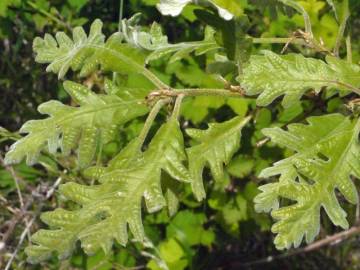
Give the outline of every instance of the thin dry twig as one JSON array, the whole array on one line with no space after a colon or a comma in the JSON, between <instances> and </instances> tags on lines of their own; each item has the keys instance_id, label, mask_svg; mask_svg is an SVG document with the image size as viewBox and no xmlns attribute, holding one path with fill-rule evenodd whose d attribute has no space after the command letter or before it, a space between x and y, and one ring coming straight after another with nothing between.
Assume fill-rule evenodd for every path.
<instances>
[{"instance_id":1,"label":"thin dry twig","mask_svg":"<svg viewBox=\"0 0 360 270\"><path fill-rule=\"evenodd\" d=\"M11 256L5 268L5 270L6 270L10 269L11 265L17 254L23 242L26 235L30 233L30 229L34 221L35 221L43 206L41 203L38 209L30 221L24 220L26 222L26 226L21 235L17 246ZM10 226L8 230L5 234L2 240L2 241L5 245L7 239L9 238L13 231L16 225L26 213L27 209L32 205L33 201L34 201L32 197L26 202L26 203L23 208L20 209L20 214L12 219L9 226ZM60 184L62 180L62 177L59 177L54 183L47 191L45 196L41 197L40 198L40 202L43 202L51 198L54 193L55 193L56 189Z\"/></svg>"},{"instance_id":2,"label":"thin dry twig","mask_svg":"<svg viewBox=\"0 0 360 270\"><path fill-rule=\"evenodd\" d=\"M10 173L14 181L18 196L21 209L25 208L24 207L24 202L23 195L22 195L19 183L20 181L25 182L16 172L13 167L6 164L2 156L0 154L0 161L5 169ZM26 216L24 218L25 225L28 226L28 220ZM28 234L28 239L30 239L30 234Z\"/></svg>"},{"instance_id":3,"label":"thin dry twig","mask_svg":"<svg viewBox=\"0 0 360 270\"><path fill-rule=\"evenodd\" d=\"M36 218L36 216L34 216L28 223L24 230L23 231L20 237L20 239L17 246L15 250L12 254L4 270L9 270L13 261L15 258L22 244L32 225Z\"/></svg>"},{"instance_id":4,"label":"thin dry twig","mask_svg":"<svg viewBox=\"0 0 360 270\"><path fill-rule=\"evenodd\" d=\"M23 181L21 177L19 177L12 166L6 165L2 156L0 154L0 161L2 165L5 169L6 170L10 173L14 181L15 185L18 195L21 208L23 208L24 204L24 202L20 187L19 182L22 181Z\"/></svg>"},{"instance_id":5,"label":"thin dry twig","mask_svg":"<svg viewBox=\"0 0 360 270\"><path fill-rule=\"evenodd\" d=\"M62 180L62 177L58 177L54 184L52 186L47 192L45 198L46 201L48 199L51 198L54 193L56 189L60 184Z\"/></svg>"},{"instance_id":6,"label":"thin dry twig","mask_svg":"<svg viewBox=\"0 0 360 270\"><path fill-rule=\"evenodd\" d=\"M266 144L266 143L270 141L270 138L267 137L260 140L261 141L256 142L256 147L259 148Z\"/></svg>"},{"instance_id":7,"label":"thin dry twig","mask_svg":"<svg viewBox=\"0 0 360 270\"><path fill-rule=\"evenodd\" d=\"M337 233L333 235L317 241L303 248L296 249L292 251L278 255L273 256L269 256L261 259L249 262L243 263L239 262L231 263L231 267L247 267L264 264L272 262L276 260L283 259L293 256L310 252L317 250L326 246L332 246L336 245L353 236L360 234L360 225L354 226L347 230Z\"/></svg>"},{"instance_id":8,"label":"thin dry twig","mask_svg":"<svg viewBox=\"0 0 360 270\"><path fill-rule=\"evenodd\" d=\"M19 209L12 218L12 219L4 223L3 226L6 226L7 228L6 232L4 233L2 238L1 241L2 242L5 244L9 239L17 224L26 214L28 209L29 209L33 202L32 198L30 198L25 204L23 208Z\"/></svg>"}]
</instances>

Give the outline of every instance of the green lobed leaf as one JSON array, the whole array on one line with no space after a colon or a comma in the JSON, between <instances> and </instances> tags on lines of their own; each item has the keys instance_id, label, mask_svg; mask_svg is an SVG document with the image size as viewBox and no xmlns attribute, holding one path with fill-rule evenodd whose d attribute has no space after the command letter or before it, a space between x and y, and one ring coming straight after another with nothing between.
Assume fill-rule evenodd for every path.
<instances>
[{"instance_id":1,"label":"green lobed leaf","mask_svg":"<svg viewBox=\"0 0 360 270\"><path fill-rule=\"evenodd\" d=\"M353 120L340 114L332 114L316 117L311 117L307 119L308 124L289 124L288 131L278 128L268 128L263 130L264 134L277 144L295 151L294 155L275 163L273 166L262 171L260 177L271 177L280 174L278 182L264 185L259 188L262 192L254 198L256 211L270 212L276 221L271 230L277 235L274 241L277 248L281 249L299 246L305 236L307 243L311 243L320 231L320 212L323 207L333 224L346 229L349 225L346 219L346 213L339 204L335 191L338 190L349 203L358 204L358 194L351 177L360 178L360 146L358 140L360 128L360 123L358 119ZM285 198L294 203L287 206L280 206L280 198Z\"/></svg>"},{"instance_id":2,"label":"green lobed leaf","mask_svg":"<svg viewBox=\"0 0 360 270\"><path fill-rule=\"evenodd\" d=\"M58 73L59 78L63 78L70 68L74 71L80 70L80 76L86 76L97 69L100 64L103 70L108 70L120 73L144 73L145 69L144 65L146 56L145 53L132 45L123 43L124 39L122 33L115 33L104 43L105 38L101 31L102 26L102 22L97 19L91 25L89 36L88 37L82 27L76 27L73 31L73 40L62 32L58 32L55 37L45 33L44 38L37 37L34 41L33 48L36 54L35 60L40 63L49 63L46 70L50 72Z\"/></svg>"},{"instance_id":3,"label":"green lobed leaf","mask_svg":"<svg viewBox=\"0 0 360 270\"><path fill-rule=\"evenodd\" d=\"M63 78L71 66L72 70L78 70L87 58L93 54L97 46L103 46L105 38L101 31L102 27L102 22L97 19L92 23L88 37L82 27L76 27L73 31L73 40L63 32L58 32L55 37L46 33L43 39L39 37L35 38L33 44L33 49L36 54L35 60L40 63L50 63L47 67L47 71L57 73L59 78Z\"/></svg>"},{"instance_id":4,"label":"green lobed leaf","mask_svg":"<svg viewBox=\"0 0 360 270\"><path fill-rule=\"evenodd\" d=\"M48 258L55 250L60 258L64 258L70 255L75 246L76 241L80 240L83 248L87 254L92 254L101 248L107 254L110 250L114 240L125 246L128 239L127 225L137 241L143 241L145 236L141 216L141 207L143 198L147 209L150 213L157 211L167 204L162 189L161 174L163 170L177 180L189 182L189 174L182 162L186 159L184 148L182 134L176 119L172 118L159 129L145 152L141 152L138 138L133 141L116 157L110 163L108 167L103 168L95 167L88 170L87 175L97 178L100 184L91 186L86 186L75 183L68 183L61 186L60 191L64 196L82 206L80 209L72 211L61 209L45 213L41 216L42 220L50 226L51 230L41 230L33 235L32 240L36 244L25 249L30 261L36 262Z\"/></svg>"},{"instance_id":5,"label":"green lobed leaf","mask_svg":"<svg viewBox=\"0 0 360 270\"><path fill-rule=\"evenodd\" d=\"M54 100L49 101L40 105L38 109L40 113L49 115L49 118L38 120L32 120L25 123L20 130L21 133L29 133L12 145L5 158L5 163L10 164L18 163L26 156L27 164L32 165L37 161L40 151L46 148L52 153L56 153L59 147L64 155L69 155L72 149L78 149L78 159L80 167L87 167L93 158L98 144L105 144L111 140L115 134L118 126L123 124L134 118L146 114L148 110L140 96L134 97L131 92L123 91L119 95L111 94L107 95L95 94L91 90L84 86L67 80L64 84L65 89L79 107L68 106Z\"/></svg>"},{"instance_id":6,"label":"green lobed leaf","mask_svg":"<svg viewBox=\"0 0 360 270\"><path fill-rule=\"evenodd\" d=\"M186 150L189 162L189 169L192 181L191 183L194 194L199 201L205 198L205 191L202 178L203 169L208 164L215 179L216 180L221 180L223 173L223 165L228 163L231 159L233 155L238 149L240 145L241 130L251 118L247 117L245 118L238 116L230 120L222 123L209 124L208 130L190 129L185 130L187 134L198 143Z\"/></svg>"},{"instance_id":7,"label":"green lobed leaf","mask_svg":"<svg viewBox=\"0 0 360 270\"><path fill-rule=\"evenodd\" d=\"M323 87L336 88L340 90L352 90L357 89L360 85L360 67L354 64L350 64L345 61L329 56L326 59L327 63L321 60L312 58L306 58L300 54L278 55L270 51L264 51L262 55L255 55L251 57L249 65L244 69L243 76L238 78L248 95L255 95L260 94L256 101L259 106L264 106L268 105L280 96L285 95L282 103L284 107L288 107L297 102L306 91L312 89L318 94Z\"/></svg>"}]
</instances>

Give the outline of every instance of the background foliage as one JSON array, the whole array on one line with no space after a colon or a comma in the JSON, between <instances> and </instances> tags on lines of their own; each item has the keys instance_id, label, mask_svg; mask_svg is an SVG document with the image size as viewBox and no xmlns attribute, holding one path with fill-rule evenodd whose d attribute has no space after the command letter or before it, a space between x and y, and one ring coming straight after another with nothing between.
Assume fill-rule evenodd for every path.
<instances>
[{"instance_id":1,"label":"background foliage","mask_svg":"<svg viewBox=\"0 0 360 270\"><path fill-rule=\"evenodd\" d=\"M253 115L253 120L242 132L241 149L226 168L224 178L215 183L211 180L210 171L205 170L206 201L198 203L188 186L181 191L179 211L173 218L169 218L165 210L144 217L145 232L149 238L145 245L131 241L126 249L116 244L108 256L100 252L90 257L78 249L70 259L60 262L55 258L40 265L30 265L25 262L26 256L23 251L28 241L27 235L12 265L13 269L163 269L165 264L171 270L194 269L357 269L360 251L356 236L336 246L294 255L278 252L272 244L273 236L270 231L272 221L268 215L255 213L253 199L259 192L257 187L265 182L259 176L261 170L292 154L292 150L281 148L265 141L261 129L268 127L281 127L292 122L303 122L306 117L349 110L342 103L352 100L353 96L342 97L321 91L320 95L308 94L301 101L290 107L282 107L280 103L275 103L265 108L257 107L254 99L246 98L239 99L212 97L197 97L185 100L182 109L183 128L205 128L208 122L221 122L235 116ZM120 11L119 1L76 0L59 1L27 0L2 0L0 4L0 89L1 93L0 124L8 130L0 129L1 157L18 135L9 131L17 131L26 120L39 118L36 108L40 104L53 98L66 104L70 102L63 85L54 74L45 74L44 67L34 62L32 42L36 36L59 31L69 32L75 26L84 26L87 30L91 22L99 17L104 23L104 34L117 31ZM72 158L54 160L46 153L40 156L40 165L30 167L22 163L13 167L6 166L1 158L0 181L0 231L2 238L0 245L0 269L4 266L14 251L25 227L32 223L32 232L44 226L38 218L39 212L52 209L58 206L76 207L55 194L53 188L59 178L64 182L75 180L80 183L92 184L79 171L75 170L76 161ZM291 37L296 30L305 28L301 15L280 8L276 11L268 5L254 5L259 1L241 0L234 10L237 14L247 13L248 18L243 20L240 25L210 25L221 29L223 36L207 36L225 44L229 58L244 61L241 51L250 49L254 52L265 49L280 53L285 44L251 44L246 48L238 48L226 39L237 39L246 44L246 34L255 37ZM176 18L161 16L155 6L156 0L131 0L123 2L122 18L130 18L134 13L141 12L141 25L149 25L154 21L159 22L171 43L204 40L205 24L210 24L205 10L195 11L195 5L186 6L181 16ZM185 58L179 61L175 58L155 60L152 71L168 84L179 87L223 87L223 83L211 71L220 69L229 70L223 76L230 79L233 66L223 66L221 59L208 66L209 56L192 54L185 50L180 55ZM309 14L312 23L314 35L329 48L334 47L339 26L328 2L316 0L299 1ZM129 122L120 132L119 138L104 147L100 162L106 162L128 142L138 134L145 118ZM360 59L360 4L354 0L350 4L351 17L348 23L352 38L353 50L353 62L358 63ZM120 79L126 81L129 86L152 87L135 74ZM323 216L320 238L337 231L327 217ZM307 56L321 58L320 54L305 47L289 45L288 51L300 52ZM83 82L86 86L101 88L103 78L95 73ZM345 205L353 225L357 219L357 211L353 205ZM240 36L231 36L231 27L236 27ZM188 147L195 143L188 135L185 142ZM339 55L346 56L343 46ZM20 201L16 182L21 190ZM68 77L78 79L75 73ZM267 260L267 256L273 256L273 260ZM163 112L162 121L167 116Z\"/></svg>"}]
</instances>

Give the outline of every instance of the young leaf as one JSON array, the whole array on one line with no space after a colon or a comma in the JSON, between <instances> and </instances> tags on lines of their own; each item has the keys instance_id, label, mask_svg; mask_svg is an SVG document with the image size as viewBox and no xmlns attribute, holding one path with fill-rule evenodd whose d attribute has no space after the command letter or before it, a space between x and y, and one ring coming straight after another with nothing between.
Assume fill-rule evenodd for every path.
<instances>
[{"instance_id":1,"label":"young leaf","mask_svg":"<svg viewBox=\"0 0 360 270\"><path fill-rule=\"evenodd\" d=\"M297 102L306 91L313 88L317 94L323 87L336 88L340 90L350 90L359 93L360 79L360 67L354 64L350 64L343 60L328 56L326 59L327 63L321 60L312 58L306 58L299 54L293 54L281 56L269 51L264 51L262 56L256 55L251 57L249 65L244 69L243 76L239 78L248 95L253 95L260 94L256 101L259 106L265 106L269 104L278 97L284 95L282 103L284 107L288 107Z\"/></svg>"},{"instance_id":2,"label":"young leaf","mask_svg":"<svg viewBox=\"0 0 360 270\"><path fill-rule=\"evenodd\" d=\"M213 50L219 49L220 47L216 42L214 37L215 31L210 27L205 27L205 33L204 40L200 41L188 42L184 42L175 44L171 44L167 42L167 37L161 35L161 30L157 24L153 24L151 30L146 39L144 35L142 36L143 38L142 42L138 41L138 44L144 48L152 51L148 57L147 55L146 62L149 62L155 60L169 54L173 54L168 63L172 63L181 59L188 56L190 53L195 52L195 55L201 55ZM161 42L154 42L154 40L161 40Z\"/></svg>"},{"instance_id":3,"label":"young leaf","mask_svg":"<svg viewBox=\"0 0 360 270\"><path fill-rule=\"evenodd\" d=\"M108 254L114 240L125 246L128 240L127 225L135 238L141 242L144 238L144 231L141 218L141 204L143 197L147 210L151 213L157 211L167 204L162 191L161 174L163 170L177 180L189 182L189 175L182 162L186 159L182 134L176 119L172 118L159 129L145 152L139 152L139 143L137 139L128 145L111 163L109 167L103 168L94 168L88 174L98 177L100 184L92 186L85 186L74 183L68 183L61 186L60 190L64 196L82 206L79 210L69 211L61 209L42 214L42 220L51 226L51 230L40 230L31 237L36 245L31 246L26 249L30 261L36 262L48 258L54 250L61 258L69 256L74 248L78 239L87 254L92 254L101 248Z\"/></svg>"},{"instance_id":4,"label":"young leaf","mask_svg":"<svg viewBox=\"0 0 360 270\"><path fill-rule=\"evenodd\" d=\"M136 117L146 114L148 110L145 104L143 104L143 98L135 98L131 95L100 95L94 93L84 86L70 81L65 81L64 88L80 107L71 107L54 100L49 101L40 105L38 109L40 113L51 115L47 119L29 121L22 126L20 132L29 134L11 146L10 150L6 155L5 162L8 164L18 163L27 155L26 162L30 165L35 163L40 152L47 145L48 150L52 153L56 153L59 147L65 155L69 155L72 149L76 149L78 144L78 151L79 167L87 167L92 160L96 150L98 143L104 144L110 141L113 137L117 127Z\"/></svg>"},{"instance_id":5,"label":"young leaf","mask_svg":"<svg viewBox=\"0 0 360 270\"><path fill-rule=\"evenodd\" d=\"M121 31L127 43L152 53L145 58L147 63L153 60L155 60L169 54L175 54L170 58L169 62L172 63L183 58L188 56L190 53L195 52L195 55L201 55L213 50L220 48L217 44L214 37L215 31L210 27L205 27L205 33L204 40L192 42L185 42L174 44L170 44L166 35L163 35L161 27L158 23L154 22L151 27L149 32L141 31L137 24L140 15L139 13L128 19L122 20L122 27Z\"/></svg>"},{"instance_id":6,"label":"young leaf","mask_svg":"<svg viewBox=\"0 0 360 270\"><path fill-rule=\"evenodd\" d=\"M148 50L154 50L160 47L168 44L168 40L167 36L162 34L161 26L157 22L153 22L151 26L150 31L143 31L139 25L139 22L141 17L141 13L137 13L128 19L123 19L121 22L121 32L123 36L127 43L134 45L135 47L139 47Z\"/></svg>"},{"instance_id":7,"label":"young leaf","mask_svg":"<svg viewBox=\"0 0 360 270\"><path fill-rule=\"evenodd\" d=\"M186 5L192 2L192 0L183 0L179 1L175 0L160 0L160 3L157 4L157 7L160 12L164 15L179 16L182 11Z\"/></svg>"},{"instance_id":8,"label":"young leaf","mask_svg":"<svg viewBox=\"0 0 360 270\"><path fill-rule=\"evenodd\" d=\"M232 12L236 12L238 15L240 8L240 7L236 0L230 0L226 1L220 0L208 0L207 2L212 5L218 10L219 16L225 19L226 20L231 20L234 16ZM160 2L157 6L158 10L164 15L178 16L182 11L186 5L194 1L190 0L160 0Z\"/></svg>"},{"instance_id":9,"label":"young leaf","mask_svg":"<svg viewBox=\"0 0 360 270\"><path fill-rule=\"evenodd\" d=\"M339 191L349 203L358 204L358 194L350 176L360 178L360 148L358 139L360 128L359 120L352 120L340 114L332 114L307 118L308 125L300 124L290 124L287 131L277 128L264 129L263 133L277 144L295 151L294 155L275 163L273 166L262 171L259 177L268 177L280 175L279 182L264 185L259 188L262 192L254 198L256 210L268 212L272 210L271 214L276 221L272 228L273 233L277 233L274 243L278 249L290 248L292 244L297 248L301 243L304 236L307 243L312 242L320 230L320 211L323 207L333 224L346 229L349 225L346 219L346 213L341 207L336 196L335 190ZM285 198L295 203L288 206L279 207L279 198Z\"/></svg>"},{"instance_id":10,"label":"young leaf","mask_svg":"<svg viewBox=\"0 0 360 270\"><path fill-rule=\"evenodd\" d=\"M188 129L185 131L190 137L200 143L191 147L186 150L189 162L189 168L192 180L191 184L194 194L199 201L206 197L202 177L203 170L206 164L208 164L215 179L216 180L221 180L223 173L223 165L228 163L231 159L233 155L238 149L240 145L241 130L250 119L249 117L245 118L239 116L223 123L209 124L208 130Z\"/></svg>"},{"instance_id":11,"label":"young leaf","mask_svg":"<svg viewBox=\"0 0 360 270\"><path fill-rule=\"evenodd\" d=\"M101 32L102 26L102 22L97 19L91 25L89 36L88 37L82 27L76 27L73 31L73 40L68 37L64 32L58 32L55 37L55 38L47 33L43 39L38 37L34 39L33 48L36 54L35 60L40 63L50 63L47 67L47 71L57 73L59 78L63 78L71 66L72 70L78 70L86 59L93 54L97 46L103 46L105 37Z\"/></svg>"}]
</instances>

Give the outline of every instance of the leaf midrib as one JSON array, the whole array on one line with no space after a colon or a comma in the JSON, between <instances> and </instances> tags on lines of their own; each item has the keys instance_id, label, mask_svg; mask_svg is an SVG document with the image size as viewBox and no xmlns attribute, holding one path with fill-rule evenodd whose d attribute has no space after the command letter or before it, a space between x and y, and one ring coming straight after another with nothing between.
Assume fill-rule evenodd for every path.
<instances>
[{"instance_id":1,"label":"leaf midrib","mask_svg":"<svg viewBox=\"0 0 360 270\"><path fill-rule=\"evenodd\" d=\"M242 120L241 122L227 132L223 133L221 133L215 138L212 137L210 141L211 143L206 142L208 143L203 142L199 145L208 149L204 151L202 151L200 156L203 157L209 152L207 151L211 151L214 149L210 149L208 148L213 148L210 146L214 145L214 148L218 147L219 145L223 144L223 142L226 137L234 135L234 133L239 132L241 132L241 128L246 125L246 124L250 119L250 117L247 117L243 119ZM204 159L206 160L209 158L207 157ZM218 143L216 142L221 141ZM209 147L206 146L210 145L209 146Z\"/></svg>"}]
</instances>

